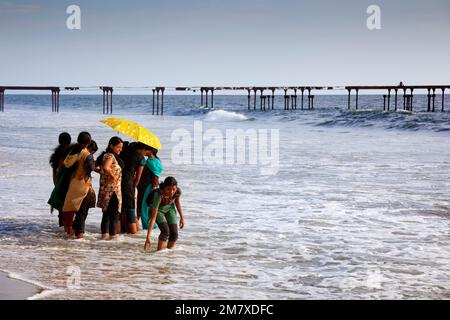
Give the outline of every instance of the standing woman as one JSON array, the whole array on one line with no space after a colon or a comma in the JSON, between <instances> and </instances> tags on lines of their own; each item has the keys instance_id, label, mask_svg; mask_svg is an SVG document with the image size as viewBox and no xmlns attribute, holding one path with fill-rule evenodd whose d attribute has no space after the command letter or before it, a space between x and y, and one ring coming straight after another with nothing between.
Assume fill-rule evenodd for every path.
<instances>
[{"instance_id":1,"label":"standing woman","mask_svg":"<svg viewBox=\"0 0 450 320\"><path fill-rule=\"evenodd\" d=\"M141 175L138 171L137 177L138 183L137 187L138 191L137 204L137 209L138 219L142 219L142 225L144 229L148 229L150 221L149 214L150 216L150 209L146 203L146 199L150 194L151 192L159 187L159 179L164 169L162 164L160 160L157 155L158 152L159 151L151 147L146 147L146 155L148 158L141 163L143 167Z\"/></svg>"},{"instance_id":2,"label":"standing woman","mask_svg":"<svg viewBox=\"0 0 450 320\"><path fill-rule=\"evenodd\" d=\"M107 150L101 154L97 160L97 163L100 167L100 188L98 198L97 207L102 208L103 214L101 225L102 240L114 239L116 235L116 224L118 223L122 204L122 197L121 186L123 162L119 156L123 147L123 141L118 137L114 137L110 139Z\"/></svg>"},{"instance_id":3,"label":"standing woman","mask_svg":"<svg viewBox=\"0 0 450 320\"><path fill-rule=\"evenodd\" d=\"M63 162L67 154L66 150L70 147L71 141L71 137L69 133L65 132L60 134L58 139L59 145L54 151L50 158L49 162L52 168L52 173L54 185L58 182L58 176L63 167Z\"/></svg>"},{"instance_id":4,"label":"standing woman","mask_svg":"<svg viewBox=\"0 0 450 320\"><path fill-rule=\"evenodd\" d=\"M141 163L144 159L145 149L146 146L142 143L138 142L132 142L121 155L124 165L122 173L122 215L125 221L125 225L123 231L133 234L137 233L136 214L136 193L135 191L143 168Z\"/></svg>"},{"instance_id":5,"label":"standing woman","mask_svg":"<svg viewBox=\"0 0 450 320\"><path fill-rule=\"evenodd\" d=\"M90 197L87 196L94 193L92 186L92 183L90 173L87 168L86 161L90 154L87 148L91 141L91 135L87 132L81 132L78 137L77 144L72 147L70 152L63 162L65 167L73 170L70 179L69 187L66 195L62 211L62 218L65 230L70 235L74 234L72 227L75 214L85 216L87 216L87 212L80 212L89 209L89 203ZM81 234L75 234L78 236Z\"/></svg>"},{"instance_id":6,"label":"standing woman","mask_svg":"<svg viewBox=\"0 0 450 320\"><path fill-rule=\"evenodd\" d=\"M70 180L70 172L65 172L63 161L67 156L70 150L71 138L70 133L64 132L59 135L59 146L55 148L54 152L51 156L49 162L52 168L53 181L55 187L50 198L48 202L51 206L51 211L52 213L55 207L59 210L58 214L59 226L61 227L65 226L63 224L61 212L64 204L64 199L68 189Z\"/></svg>"}]
</instances>

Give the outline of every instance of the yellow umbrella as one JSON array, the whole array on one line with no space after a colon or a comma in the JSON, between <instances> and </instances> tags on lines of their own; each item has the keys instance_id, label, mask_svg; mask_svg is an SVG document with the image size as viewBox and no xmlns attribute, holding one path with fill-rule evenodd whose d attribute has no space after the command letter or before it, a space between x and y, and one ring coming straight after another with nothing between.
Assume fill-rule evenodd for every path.
<instances>
[{"instance_id":1,"label":"yellow umbrella","mask_svg":"<svg viewBox=\"0 0 450 320\"><path fill-rule=\"evenodd\" d=\"M157 150L161 150L162 146L157 136L152 133L144 127L134 122L128 120L116 118L110 118L99 121L107 125L116 131L122 133L135 140L145 144L156 149Z\"/></svg>"}]
</instances>

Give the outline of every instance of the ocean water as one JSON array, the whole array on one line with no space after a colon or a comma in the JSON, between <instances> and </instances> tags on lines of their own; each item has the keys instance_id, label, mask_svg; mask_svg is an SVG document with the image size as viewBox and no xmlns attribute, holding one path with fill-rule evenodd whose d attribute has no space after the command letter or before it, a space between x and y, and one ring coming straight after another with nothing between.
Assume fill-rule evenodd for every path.
<instances>
[{"instance_id":1,"label":"ocean water","mask_svg":"<svg viewBox=\"0 0 450 320\"><path fill-rule=\"evenodd\" d=\"M242 96L215 96L215 110L201 109L199 96L165 96L165 117L151 116L151 96L114 96L114 115L137 121L159 136L164 147L159 155L165 166L164 176L176 176L183 191L182 201L186 222L175 251L155 252L158 231L154 232L152 252L143 253L145 232L134 236L122 235L115 241L99 241L101 210L92 208L88 216L86 238L81 241L66 239L46 203L52 189L51 170L47 161L61 131L69 131L75 139L79 131L89 130L102 150L115 132L101 124L102 96L61 96L61 113L52 115L50 96L6 95L5 113L0 115L0 269L15 277L38 285L46 290L32 299L389 299L450 299L450 112L425 113L426 97L416 96L414 112L382 112L383 99L378 96L361 96L359 111L347 111L347 96L316 96L315 110L282 110L282 97L277 97L276 111L247 111L247 98ZM224 135L227 129L258 130L279 130L279 162L275 175L261 175L261 164L217 164L201 163L179 164L174 160L173 151L179 144L172 136L181 130L193 135L200 120L204 130L213 129ZM94 175L94 187L98 191L98 176ZM440 110L440 97L435 103Z\"/></svg>"}]
</instances>

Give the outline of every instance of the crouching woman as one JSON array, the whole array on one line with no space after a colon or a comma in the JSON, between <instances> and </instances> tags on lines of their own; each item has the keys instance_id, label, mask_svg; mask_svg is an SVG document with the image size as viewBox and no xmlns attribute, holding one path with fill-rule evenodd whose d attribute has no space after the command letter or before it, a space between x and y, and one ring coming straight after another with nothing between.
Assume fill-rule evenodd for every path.
<instances>
[{"instance_id":1,"label":"crouching woman","mask_svg":"<svg viewBox=\"0 0 450 320\"><path fill-rule=\"evenodd\" d=\"M152 191L146 200L148 205L151 209L151 219L144 248L146 252L151 245L151 235L155 222L156 222L161 232L159 236L158 247L158 251L165 249L167 244L167 249L174 249L178 236L178 227L177 210L180 216L180 229L183 229L185 223L180 200L181 194L181 190L177 185L177 181L172 177L168 177L160 186L159 188Z\"/></svg>"}]
</instances>

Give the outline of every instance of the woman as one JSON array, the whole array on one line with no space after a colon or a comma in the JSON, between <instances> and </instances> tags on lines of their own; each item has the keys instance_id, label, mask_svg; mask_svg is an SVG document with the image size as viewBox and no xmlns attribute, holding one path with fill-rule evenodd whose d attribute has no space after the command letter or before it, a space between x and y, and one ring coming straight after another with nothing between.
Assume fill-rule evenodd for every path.
<instances>
[{"instance_id":1,"label":"woman","mask_svg":"<svg viewBox=\"0 0 450 320\"><path fill-rule=\"evenodd\" d=\"M70 133L64 132L59 135L58 141L60 145L54 149L54 153L50 156L49 162L52 168L52 172L53 180L55 188L50 199L48 203L51 205L51 212L52 214L55 207L58 211L59 226L63 228L63 223L61 213L65 195L67 192L69 179L65 177L64 172L64 167L63 162L65 158L69 152L71 142L71 138Z\"/></svg>"},{"instance_id":2,"label":"woman","mask_svg":"<svg viewBox=\"0 0 450 320\"><path fill-rule=\"evenodd\" d=\"M136 207L136 194L135 190L142 172L142 167L141 163L144 157L146 147L143 143L135 142L129 145L126 150L122 152L121 157L124 163L124 167L122 173L122 215L125 221L124 225L122 229L123 231L127 230L127 232L133 234L137 233L136 214L135 206Z\"/></svg>"},{"instance_id":3,"label":"woman","mask_svg":"<svg viewBox=\"0 0 450 320\"><path fill-rule=\"evenodd\" d=\"M116 226L118 222L122 204L121 184L123 163L119 156L123 147L123 141L118 137L112 137L109 142L106 151L101 154L97 160L97 163L100 167L100 187L97 206L103 210L103 215L101 224L102 240L114 239L117 233Z\"/></svg>"},{"instance_id":4,"label":"woman","mask_svg":"<svg viewBox=\"0 0 450 320\"><path fill-rule=\"evenodd\" d=\"M63 167L62 163L66 156L67 156L67 152L66 152L70 146L71 142L71 137L69 133L65 132L64 132L59 135L58 142L59 142L59 146L55 148L54 152L51 156L49 162L52 168L52 173L54 185L56 185L58 179L58 175Z\"/></svg>"},{"instance_id":5,"label":"woman","mask_svg":"<svg viewBox=\"0 0 450 320\"><path fill-rule=\"evenodd\" d=\"M66 195L62 212L62 217L65 230L69 236L75 234L78 238L82 238L84 231L77 227L75 231L72 229L75 214L79 217L86 217L92 201L92 196L95 197L94 191L92 187L92 180L86 164L86 161L90 154L87 148L91 141L91 135L87 132L81 132L78 137L77 144L72 147L70 152L63 162L65 167L73 170L71 176L68 190Z\"/></svg>"},{"instance_id":6,"label":"woman","mask_svg":"<svg viewBox=\"0 0 450 320\"><path fill-rule=\"evenodd\" d=\"M146 147L146 153L147 159L142 161L142 175L138 175L137 180L140 182L137 186L138 190L137 209L138 216L138 220L142 217L142 225L144 229L148 229L149 223L149 208L146 203L145 199L149 196L149 194L159 186L159 178L163 171L163 166L160 160L157 155L158 152L159 151L151 147Z\"/></svg>"},{"instance_id":7,"label":"woman","mask_svg":"<svg viewBox=\"0 0 450 320\"><path fill-rule=\"evenodd\" d=\"M153 191L148 199L148 204L151 208L151 221L148 230L146 241L144 247L144 251L147 251L151 244L151 234L155 221L161 231L158 243L158 251L165 249L168 240L167 249L174 249L178 236L177 210L180 216L180 229L184 228L185 223L180 200L181 194L181 190L178 186L176 179L172 177L167 177L160 187L160 188Z\"/></svg>"}]
</instances>

